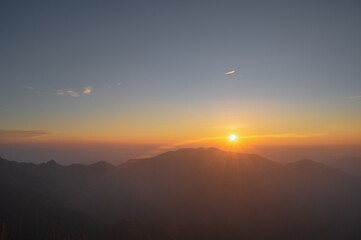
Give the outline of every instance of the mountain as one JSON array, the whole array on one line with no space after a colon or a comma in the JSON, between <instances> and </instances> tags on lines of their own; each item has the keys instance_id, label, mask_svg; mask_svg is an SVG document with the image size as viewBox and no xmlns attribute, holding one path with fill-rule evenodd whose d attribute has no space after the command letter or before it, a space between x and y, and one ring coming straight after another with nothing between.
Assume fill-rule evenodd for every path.
<instances>
[{"instance_id":1,"label":"mountain","mask_svg":"<svg viewBox=\"0 0 361 240\"><path fill-rule=\"evenodd\" d=\"M339 182L342 183L346 181L351 180L351 176L344 172L336 168L308 159L303 159L298 161L289 163L286 166L301 175L301 177L308 181L316 181L317 183L321 183L325 182L328 184Z\"/></svg>"},{"instance_id":2,"label":"mountain","mask_svg":"<svg viewBox=\"0 0 361 240\"><path fill-rule=\"evenodd\" d=\"M208 219L210 214L219 214L223 212L228 212L232 205L238 205L240 200L245 199L246 189L252 189L253 185L261 184L260 180L277 181L282 175L282 167L271 161L256 155L226 152L215 149L183 149L163 154L152 158L131 160L120 166L115 174L108 179L108 184L119 183L115 189L119 190L116 198L120 199L125 191L127 196L131 197L130 201L138 211L133 214L139 214L138 218L147 219L152 222L172 219L180 223L190 218L199 220ZM144 210L144 206L152 206L151 209Z\"/></svg>"},{"instance_id":3,"label":"mountain","mask_svg":"<svg viewBox=\"0 0 361 240\"><path fill-rule=\"evenodd\" d=\"M356 176L361 176L361 158L339 158L337 159L333 159L325 161L325 163L329 165L342 170L348 173L352 174Z\"/></svg>"},{"instance_id":4,"label":"mountain","mask_svg":"<svg viewBox=\"0 0 361 240\"><path fill-rule=\"evenodd\" d=\"M66 236L70 239L80 238L82 233L90 239L261 239L359 239L361 222L361 192L359 180L335 168L309 160L302 160L285 165L274 162L258 155L223 151L213 148L196 148L167 152L151 158L130 160L119 166L112 166L103 161L90 165L75 164L68 166L62 166L53 161L42 164L18 163L0 159L0 197L8 199L1 207L7 214L0 213L0 221L17 226L11 219L15 218L22 222L22 212L14 209L23 209L25 205L31 216L38 216L44 226L41 236L48 236L53 218L63 220L62 237Z\"/></svg>"}]
</instances>

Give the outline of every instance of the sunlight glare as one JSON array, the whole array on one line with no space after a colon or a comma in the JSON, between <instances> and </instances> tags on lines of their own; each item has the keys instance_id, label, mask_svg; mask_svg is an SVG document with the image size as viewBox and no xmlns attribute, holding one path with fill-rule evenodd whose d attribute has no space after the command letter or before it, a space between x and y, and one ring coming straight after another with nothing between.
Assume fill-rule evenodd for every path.
<instances>
[{"instance_id":1,"label":"sunlight glare","mask_svg":"<svg viewBox=\"0 0 361 240\"><path fill-rule=\"evenodd\" d=\"M229 138L231 141L235 141L237 138L237 136L233 134L232 133L229 137Z\"/></svg>"}]
</instances>

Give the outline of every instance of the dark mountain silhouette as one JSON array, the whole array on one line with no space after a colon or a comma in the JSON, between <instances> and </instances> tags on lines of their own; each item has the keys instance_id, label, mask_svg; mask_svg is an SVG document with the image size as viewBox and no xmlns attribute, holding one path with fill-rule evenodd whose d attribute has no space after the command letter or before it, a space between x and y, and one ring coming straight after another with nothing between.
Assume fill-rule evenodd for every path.
<instances>
[{"instance_id":1,"label":"dark mountain silhouette","mask_svg":"<svg viewBox=\"0 0 361 240\"><path fill-rule=\"evenodd\" d=\"M289 163L286 166L299 174L303 177L305 181L317 181L317 183L321 183L325 182L329 184L329 181L337 182L341 183L353 179L348 174L338 169L312 160L307 159L303 159L298 161Z\"/></svg>"},{"instance_id":2,"label":"dark mountain silhouette","mask_svg":"<svg viewBox=\"0 0 361 240\"><path fill-rule=\"evenodd\" d=\"M361 158L339 158L337 159L333 159L325 161L325 163L331 166L335 167L353 175L361 177Z\"/></svg>"},{"instance_id":3,"label":"dark mountain silhouette","mask_svg":"<svg viewBox=\"0 0 361 240\"><path fill-rule=\"evenodd\" d=\"M4 224L5 239L179 239L359 239L361 235L361 192L359 180L335 168L309 160L302 160L285 165L280 164L254 154L245 154L222 151L214 148L200 148L196 149L182 149L161 154L151 158L130 160L116 167L104 162L89 165L75 164L68 166L62 166L53 161L42 164L20 163L0 159L0 219Z\"/></svg>"}]
</instances>

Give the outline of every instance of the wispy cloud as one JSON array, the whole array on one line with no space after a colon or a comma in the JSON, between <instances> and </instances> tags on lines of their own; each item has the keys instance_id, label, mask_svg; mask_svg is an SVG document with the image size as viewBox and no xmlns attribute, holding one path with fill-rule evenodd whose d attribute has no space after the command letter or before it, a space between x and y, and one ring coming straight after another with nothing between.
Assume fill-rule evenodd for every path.
<instances>
[{"instance_id":1,"label":"wispy cloud","mask_svg":"<svg viewBox=\"0 0 361 240\"><path fill-rule=\"evenodd\" d=\"M14 129L0 129L0 139L7 140L5 139L10 139L27 138L43 136L50 135L52 134L52 132L44 130L32 130Z\"/></svg>"},{"instance_id":2,"label":"wispy cloud","mask_svg":"<svg viewBox=\"0 0 361 240\"><path fill-rule=\"evenodd\" d=\"M61 96L66 95L66 94L71 96L74 97L78 97L80 96L79 92L77 92L71 89L59 89L56 91L56 95ZM93 90L93 88L89 86L88 87L84 87L84 90L81 92L80 93L86 94L90 94Z\"/></svg>"},{"instance_id":3,"label":"wispy cloud","mask_svg":"<svg viewBox=\"0 0 361 240\"><path fill-rule=\"evenodd\" d=\"M226 72L225 75L228 75L233 74L237 71L233 70L232 71Z\"/></svg>"},{"instance_id":4,"label":"wispy cloud","mask_svg":"<svg viewBox=\"0 0 361 240\"><path fill-rule=\"evenodd\" d=\"M87 87L85 87L83 92L84 94L88 94L92 92L93 88L89 86Z\"/></svg>"},{"instance_id":5,"label":"wispy cloud","mask_svg":"<svg viewBox=\"0 0 361 240\"><path fill-rule=\"evenodd\" d=\"M79 94L76 92L70 89L66 90L66 91L70 96L75 97L79 97Z\"/></svg>"},{"instance_id":6,"label":"wispy cloud","mask_svg":"<svg viewBox=\"0 0 361 240\"><path fill-rule=\"evenodd\" d=\"M30 86L26 86L24 87L30 90L34 90L35 88Z\"/></svg>"},{"instance_id":7,"label":"wispy cloud","mask_svg":"<svg viewBox=\"0 0 361 240\"><path fill-rule=\"evenodd\" d=\"M352 96L348 98L350 99L356 99L361 98L361 95L357 96Z\"/></svg>"}]
</instances>

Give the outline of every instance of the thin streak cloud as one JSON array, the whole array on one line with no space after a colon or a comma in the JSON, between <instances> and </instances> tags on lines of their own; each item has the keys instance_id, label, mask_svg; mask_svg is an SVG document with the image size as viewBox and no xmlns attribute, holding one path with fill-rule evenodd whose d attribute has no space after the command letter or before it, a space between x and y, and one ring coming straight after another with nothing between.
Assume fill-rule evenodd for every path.
<instances>
[{"instance_id":1,"label":"thin streak cloud","mask_svg":"<svg viewBox=\"0 0 361 240\"><path fill-rule=\"evenodd\" d=\"M52 132L44 130L33 130L15 129L0 129L0 140L14 139L25 138L37 137L42 136L51 135L52 133Z\"/></svg>"},{"instance_id":2,"label":"thin streak cloud","mask_svg":"<svg viewBox=\"0 0 361 240\"><path fill-rule=\"evenodd\" d=\"M226 72L225 75L228 75L233 74L237 71L233 70L232 71Z\"/></svg>"}]
</instances>

